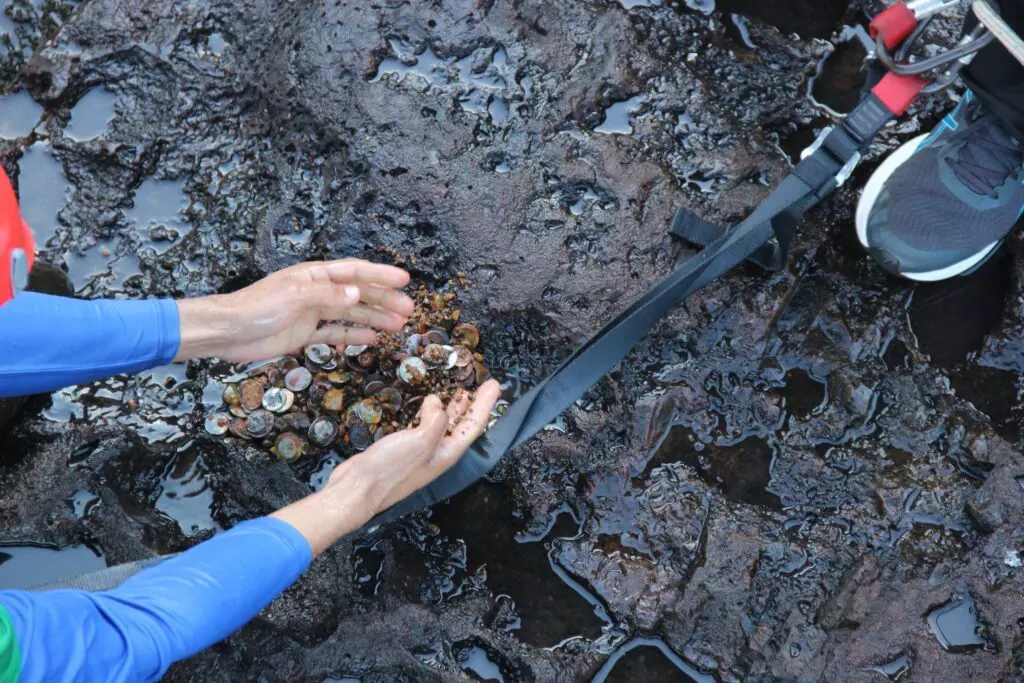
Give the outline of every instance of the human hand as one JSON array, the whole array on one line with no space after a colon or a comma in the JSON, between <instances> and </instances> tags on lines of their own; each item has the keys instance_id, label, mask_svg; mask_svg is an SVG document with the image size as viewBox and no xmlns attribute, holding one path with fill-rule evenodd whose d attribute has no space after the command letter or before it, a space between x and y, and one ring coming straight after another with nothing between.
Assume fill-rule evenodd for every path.
<instances>
[{"instance_id":1,"label":"human hand","mask_svg":"<svg viewBox=\"0 0 1024 683\"><path fill-rule=\"evenodd\" d=\"M359 455L353 456L336 467L324 489L271 515L289 523L307 538L316 556L340 538L358 529L375 516L427 485L455 464L470 446L485 431L493 407L500 396L500 386L494 379L479 386L471 402L468 392L458 394L446 408L436 396L427 396L419 413L419 426L401 431L384 438Z\"/></svg>"},{"instance_id":2,"label":"human hand","mask_svg":"<svg viewBox=\"0 0 1024 683\"><path fill-rule=\"evenodd\" d=\"M357 259L298 264L274 273L248 287L230 294L180 300L178 304L181 327L181 345L175 360L215 357L234 362L255 361L290 353L312 343L325 343L338 346L376 343L376 330L400 331L414 308L413 300L397 290L410 282L408 273L398 268ZM331 323L318 328L323 320Z\"/></svg>"}]
</instances>

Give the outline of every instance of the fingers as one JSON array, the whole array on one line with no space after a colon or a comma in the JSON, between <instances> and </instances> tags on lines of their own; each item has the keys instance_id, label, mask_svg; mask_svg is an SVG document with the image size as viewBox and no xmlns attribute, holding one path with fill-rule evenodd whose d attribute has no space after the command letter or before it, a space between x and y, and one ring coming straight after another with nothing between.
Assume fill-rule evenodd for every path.
<instances>
[{"instance_id":1,"label":"fingers","mask_svg":"<svg viewBox=\"0 0 1024 683\"><path fill-rule=\"evenodd\" d=\"M464 390L460 389L450 402L447 408L448 431L453 432L465 413L470 402L468 393Z\"/></svg>"},{"instance_id":2,"label":"fingers","mask_svg":"<svg viewBox=\"0 0 1024 683\"><path fill-rule=\"evenodd\" d=\"M408 317L414 312L415 304L411 298L397 290L370 284L360 286L361 299L364 304L395 312L400 315Z\"/></svg>"},{"instance_id":3,"label":"fingers","mask_svg":"<svg viewBox=\"0 0 1024 683\"><path fill-rule=\"evenodd\" d=\"M331 313L332 319L338 319L345 320L360 326L397 332L402 330L407 318L394 312L374 307L358 304Z\"/></svg>"},{"instance_id":4,"label":"fingers","mask_svg":"<svg viewBox=\"0 0 1024 683\"><path fill-rule=\"evenodd\" d=\"M350 327L339 324L328 324L316 330L310 338L309 344L323 343L334 346L363 345L371 345L377 342L377 334L375 330L361 327Z\"/></svg>"},{"instance_id":5,"label":"fingers","mask_svg":"<svg viewBox=\"0 0 1024 683\"><path fill-rule=\"evenodd\" d=\"M441 401L437 396L431 395L424 400L418 415L421 424L416 431L421 433L429 443L436 445L444 435L447 425L447 414ZM426 452L427 456L433 451L432 447Z\"/></svg>"},{"instance_id":6,"label":"fingers","mask_svg":"<svg viewBox=\"0 0 1024 683\"><path fill-rule=\"evenodd\" d=\"M495 380L490 380L478 388L474 397L472 405L455 427L452 434L442 442L438 448L434 458L442 469L446 469L459 459L462 455L485 430L489 420L491 411L500 396L501 390L499 383Z\"/></svg>"},{"instance_id":7,"label":"fingers","mask_svg":"<svg viewBox=\"0 0 1024 683\"><path fill-rule=\"evenodd\" d=\"M373 263L358 259L342 259L340 260L324 262L322 266L331 280L337 283L355 282L359 284L373 284L393 288L400 288L406 286L409 282L410 277L407 272L397 267Z\"/></svg>"}]
</instances>

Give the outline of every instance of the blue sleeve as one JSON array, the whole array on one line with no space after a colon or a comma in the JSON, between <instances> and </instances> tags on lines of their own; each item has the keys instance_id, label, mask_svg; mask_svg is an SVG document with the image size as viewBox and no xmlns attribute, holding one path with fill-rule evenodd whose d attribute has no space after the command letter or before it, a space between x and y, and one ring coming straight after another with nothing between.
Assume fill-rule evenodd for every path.
<instances>
[{"instance_id":1,"label":"blue sleeve","mask_svg":"<svg viewBox=\"0 0 1024 683\"><path fill-rule=\"evenodd\" d=\"M71 591L32 593L21 591L0 592L0 605L8 611L22 657L20 683L51 681L156 681L176 662L210 646L238 630L298 578L308 567L313 557L308 542L294 527L280 520L268 517L241 523L229 531L141 573L114 590L98 593Z\"/></svg>"},{"instance_id":2,"label":"blue sleeve","mask_svg":"<svg viewBox=\"0 0 1024 683\"><path fill-rule=\"evenodd\" d=\"M0 398L41 393L122 373L133 373L170 362L178 351L180 344L180 324L177 306L173 300L83 300L33 293L23 293L0 307Z\"/></svg>"}]
</instances>

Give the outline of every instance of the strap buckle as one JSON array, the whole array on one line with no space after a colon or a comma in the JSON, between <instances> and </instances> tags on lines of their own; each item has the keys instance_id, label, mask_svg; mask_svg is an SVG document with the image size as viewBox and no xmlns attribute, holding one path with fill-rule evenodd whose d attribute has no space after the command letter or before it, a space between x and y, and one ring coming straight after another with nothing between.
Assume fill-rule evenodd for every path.
<instances>
[{"instance_id":1,"label":"strap buckle","mask_svg":"<svg viewBox=\"0 0 1024 683\"><path fill-rule=\"evenodd\" d=\"M860 152L856 152L847 160L834 177L835 184L835 188L841 187L852 175L862 158ZM801 160L806 159L820 151L829 135L835 130L835 126L828 126L820 132L817 138L812 144L802 151L800 156Z\"/></svg>"}]
</instances>

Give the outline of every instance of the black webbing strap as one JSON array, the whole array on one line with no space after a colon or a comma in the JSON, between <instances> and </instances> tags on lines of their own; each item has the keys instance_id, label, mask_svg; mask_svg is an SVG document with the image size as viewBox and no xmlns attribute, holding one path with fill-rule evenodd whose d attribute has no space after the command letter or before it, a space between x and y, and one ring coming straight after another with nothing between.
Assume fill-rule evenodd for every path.
<instances>
[{"instance_id":1,"label":"black webbing strap","mask_svg":"<svg viewBox=\"0 0 1024 683\"><path fill-rule=\"evenodd\" d=\"M656 326L660 320L684 299L755 254L773 237L782 255L788 255L790 242L803 215L844 181L880 129L895 116L873 95L869 95L837 128L825 132L811 148L811 152L745 220L722 233L614 319L563 362L553 373L514 402L492 428L479 438L457 464L436 481L374 518L361 532L449 498L485 476L503 456L549 424L616 365Z\"/></svg>"},{"instance_id":2,"label":"black webbing strap","mask_svg":"<svg viewBox=\"0 0 1024 683\"><path fill-rule=\"evenodd\" d=\"M729 229L702 219L687 208L678 208L669 229L669 234L696 246L704 248L711 244L722 236ZM784 255L777 240L773 237L747 257L747 261L769 271L778 271L784 267L787 255Z\"/></svg>"}]
</instances>

